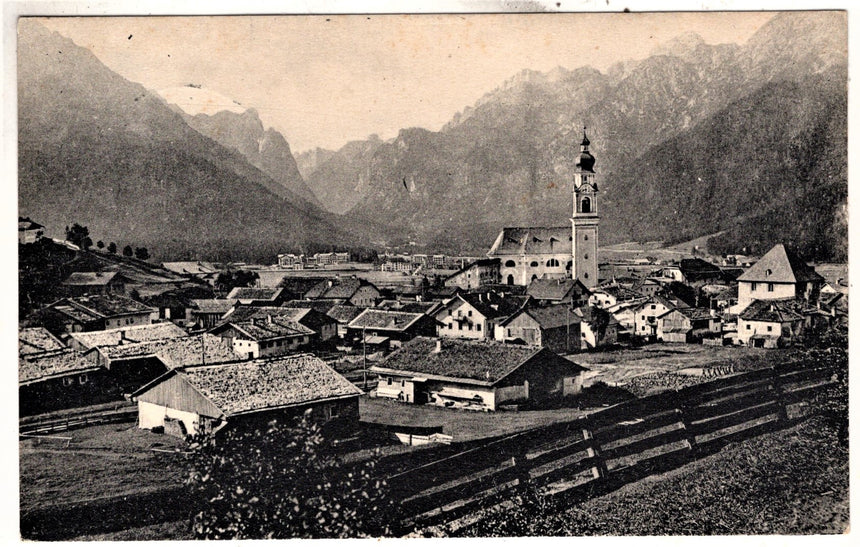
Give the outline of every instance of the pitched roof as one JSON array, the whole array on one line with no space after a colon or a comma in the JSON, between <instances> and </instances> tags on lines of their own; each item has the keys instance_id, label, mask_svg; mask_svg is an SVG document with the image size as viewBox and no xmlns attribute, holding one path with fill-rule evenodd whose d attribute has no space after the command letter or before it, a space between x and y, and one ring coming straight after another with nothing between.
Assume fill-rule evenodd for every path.
<instances>
[{"instance_id":1,"label":"pitched roof","mask_svg":"<svg viewBox=\"0 0 860 547\"><path fill-rule=\"evenodd\" d=\"M824 278L792 252L787 249L781 244L777 244L770 250L757 262L738 278L738 281L752 282L795 283L813 281L824 281Z\"/></svg>"},{"instance_id":2,"label":"pitched roof","mask_svg":"<svg viewBox=\"0 0 860 547\"><path fill-rule=\"evenodd\" d=\"M590 294L590 291L578 280L570 278L558 279L551 279L539 278L531 281L526 291L526 294L538 300L561 300L574 291L580 294Z\"/></svg>"},{"instance_id":3,"label":"pitched roof","mask_svg":"<svg viewBox=\"0 0 860 547\"><path fill-rule=\"evenodd\" d=\"M244 287L234 287L227 296L226 299L245 300L268 300L273 301L278 298L283 289L279 288Z\"/></svg>"},{"instance_id":4,"label":"pitched roof","mask_svg":"<svg viewBox=\"0 0 860 547\"><path fill-rule=\"evenodd\" d=\"M438 304L437 302L409 301L385 300L377 303L376 309L383 309L408 312L413 313L426 313Z\"/></svg>"},{"instance_id":5,"label":"pitched roof","mask_svg":"<svg viewBox=\"0 0 860 547\"><path fill-rule=\"evenodd\" d=\"M74 373L80 373L101 368L97 363L85 357L82 353L69 349L23 356L19 357L19 366L18 370L19 384L26 384Z\"/></svg>"},{"instance_id":6,"label":"pitched roof","mask_svg":"<svg viewBox=\"0 0 860 547\"><path fill-rule=\"evenodd\" d=\"M348 324L348 328L369 328L401 332L406 330L426 315L422 313L411 313L398 311L382 310L366 308Z\"/></svg>"},{"instance_id":7,"label":"pitched roof","mask_svg":"<svg viewBox=\"0 0 860 547\"><path fill-rule=\"evenodd\" d=\"M643 297L640 294L628 288L623 287L619 285L607 285L590 290L592 294L599 293L604 293L613 297L618 301L625 300L633 300Z\"/></svg>"},{"instance_id":8,"label":"pitched roof","mask_svg":"<svg viewBox=\"0 0 860 547\"><path fill-rule=\"evenodd\" d=\"M245 334L249 339L257 341L309 335L314 334L313 330L297 322L281 316L269 316L265 318L255 318L245 321L228 321L226 324Z\"/></svg>"},{"instance_id":9,"label":"pitched roof","mask_svg":"<svg viewBox=\"0 0 860 547\"><path fill-rule=\"evenodd\" d=\"M155 310L127 297L116 295L91 295L63 299L49 306L54 309L69 316L82 321L89 321L124 315L151 313Z\"/></svg>"},{"instance_id":10,"label":"pitched roof","mask_svg":"<svg viewBox=\"0 0 860 547\"><path fill-rule=\"evenodd\" d=\"M312 299L349 299L363 286L371 286L373 285L357 278L348 278L342 279L332 278L321 281L305 293L305 298Z\"/></svg>"},{"instance_id":11,"label":"pitched roof","mask_svg":"<svg viewBox=\"0 0 860 547\"><path fill-rule=\"evenodd\" d=\"M550 329L579 323L581 319L577 314L571 312L567 306L559 306L534 307L524 311L529 315L544 329Z\"/></svg>"},{"instance_id":12,"label":"pitched roof","mask_svg":"<svg viewBox=\"0 0 860 547\"><path fill-rule=\"evenodd\" d=\"M781 322L803 320L803 315L804 303L793 298L780 300L755 300L750 304L739 314L739 318L746 321Z\"/></svg>"},{"instance_id":13,"label":"pitched roof","mask_svg":"<svg viewBox=\"0 0 860 547\"><path fill-rule=\"evenodd\" d=\"M71 337L84 347L88 348L118 345L124 343L133 343L183 337L188 336L184 330L171 322L134 326L98 331L70 333Z\"/></svg>"},{"instance_id":14,"label":"pitched roof","mask_svg":"<svg viewBox=\"0 0 860 547\"><path fill-rule=\"evenodd\" d=\"M431 376L462 379L485 385L491 385L509 374L539 353L546 352L548 357L561 361L573 371L581 371L586 369L577 364L562 358L550 351L540 347L506 344L494 341L471 341L449 338L438 339L425 337L417 337L388 356L377 366L372 367L373 370L390 370L409 373L419 376ZM436 351L437 343L441 351Z\"/></svg>"},{"instance_id":15,"label":"pitched roof","mask_svg":"<svg viewBox=\"0 0 860 547\"><path fill-rule=\"evenodd\" d=\"M721 272L720 268L716 265L710 263L700 258L686 258L680 260L680 269L689 280L691 273L694 277L697 275L701 276L706 275L715 275L719 276Z\"/></svg>"},{"instance_id":16,"label":"pitched roof","mask_svg":"<svg viewBox=\"0 0 860 547\"><path fill-rule=\"evenodd\" d=\"M65 349L67 347L63 343L43 327L19 328L19 355L27 355Z\"/></svg>"},{"instance_id":17,"label":"pitched roof","mask_svg":"<svg viewBox=\"0 0 860 547\"><path fill-rule=\"evenodd\" d=\"M290 300L283 303L283 307L296 308L308 308L313 309L322 313L326 313L336 305L335 302L326 300Z\"/></svg>"},{"instance_id":18,"label":"pitched roof","mask_svg":"<svg viewBox=\"0 0 860 547\"><path fill-rule=\"evenodd\" d=\"M232 299L192 299L193 306L199 313L216 313L225 314L231 310L239 301Z\"/></svg>"},{"instance_id":19,"label":"pitched roof","mask_svg":"<svg viewBox=\"0 0 860 547\"><path fill-rule=\"evenodd\" d=\"M247 321L255 318L282 317L295 321L299 321L303 317L309 313L312 308L300 308L273 306L260 306L262 307L243 305L238 305L222 317L221 322L224 323L228 322Z\"/></svg>"},{"instance_id":20,"label":"pitched roof","mask_svg":"<svg viewBox=\"0 0 860 547\"><path fill-rule=\"evenodd\" d=\"M711 312L710 308L699 308L691 307L683 308L683 307L676 310L681 313L690 319L693 320L709 319L714 317Z\"/></svg>"},{"instance_id":21,"label":"pitched roof","mask_svg":"<svg viewBox=\"0 0 860 547\"><path fill-rule=\"evenodd\" d=\"M73 272L63 281L63 285L72 286L103 286L108 284L117 276L118 272L109 272Z\"/></svg>"},{"instance_id":22,"label":"pitched roof","mask_svg":"<svg viewBox=\"0 0 860 547\"><path fill-rule=\"evenodd\" d=\"M203 351L205 347L205 363L215 363L239 360L239 356L233 352L232 344L222 338L209 334L193 336L103 347L97 350L110 361L155 356L169 368L173 368L196 365L204 362Z\"/></svg>"},{"instance_id":23,"label":"pitched roof","mask_svg":"<svg viewBox=\"0 0 860 547\"><path fill-rule=\"evenodd\" d=\"M306 293L321 282L327 280L327 277L310 277L296 276L298 277L287 276L282 279L280 286L286 289L288 292L298 296L304 298Z\"/></svg>"},{"instance_id":24,"label":"pitched roof","mask_svg":"<svg viewBox=\"0 0 860 547\"><path fill-rule=\"evenodd\" d=\"M176 372L208 399L227 416L281 407L293 406L327 399L361 395L361 390L325 364L321 359L309 354L301 354L218 365L191 367ZM143 393L147 386L137 393Z\"/></svg>"},{"instance_id":25,"label":"pitched roof","mask_svg":"<svg viewBox=\"0 0 860 547\"><path fill-rule=\"evenodd\" d=\"M491 257L499 256L531 254L554 254L569 253L571 249L572 234L570 226L560 227L507 227L503 229L487 254Z\"/></svg>"},{"instance_id":26,"label":"pitched roof","mask_svg":"<svg viewBox=\"0 0 860 547\"><path fill-rule=\"evenodd\" d=\"M44 228L44 226L33 221L27 217L18 217L18 231L35 230L40 228Z\"/></svg>"},{"instance_id":27,"label":"pitched roof","mask_svg":"<svg viewBox=\"0 0 860 547\"><path fill-rule=\"evenodd\" d=\"M334 305L325 313L330 317L334 319L339 323L348 323L354 319L366 309L348 305Z\"/></svg>"}]
</instances>

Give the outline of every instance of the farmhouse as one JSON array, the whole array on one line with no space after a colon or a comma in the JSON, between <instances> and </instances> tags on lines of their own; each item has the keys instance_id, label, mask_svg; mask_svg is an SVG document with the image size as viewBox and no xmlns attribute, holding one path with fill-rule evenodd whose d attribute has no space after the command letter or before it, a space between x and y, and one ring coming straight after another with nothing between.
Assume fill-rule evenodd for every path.
<instances>
[{"instance_id":1,"label":"farmhouse","mask_svg":"<svg viewBox=\"0 0 860 547\"><path fill-rule=\"evenodd\" d=\"M519 305L514 301L500 297L492 293L486 293L464 294L460 293L445 302L434 312L433 316L440 324L438 331L439 336L450 338L493 339L496 325L519 309Z\"/></svg>"},{"instance_id":2,"label":"farmhouse","mask_svg":"<svg viewBox=\"0 0 860 547\"><path fill-rule=\"evenodd\" d=\"M465 290L479 288L491 284L498 284L500 281L500 261L497 257L496 258L481 259L466 265L455 273L445 279L444 285L451 287L458 287Z\"/></svg>"},{"instance_id":3,"label":"farmhouse","mask_svg":"<svg viewBox=\"0 0 860 547\"><path fill-rule=\"evenodd\" d=\"M18 240L19 244L30 244L39 241L44 235L45 226L44 226L33 221L27 217L18 217Z\"/></svg>"},{"instance_id":4,"label":"farmhouse","mask_svg":"<svg viewBox=\"0 0 860 547\"><path fill-rule=\"evenodd\" d=\"M167 322L105 330L89 332L71 333L68 341L69 347L81 351L85 351L95 347L113 346L132 343L183 337L188 336L184 330L172 323Z\"/></svg>"},{"instance_id":5,"label":"farmhouse","mask_svg":"<svg viewBox=\"0 0 860 547\"><path fill-rule=\"evenodd\" d=\"M666 312L657 318L657 329L656 333L657 339L667 342L678 342L685 343L700 341L704 338L720 337L722 326L721 320L714 311L708 308L678 308Z\"/></svg>"},{"instance_id":6,"label":"farmhouse","mask_svg":"<svg viewBox=\"0 0 860 547\"><path fill-rule=\"evenodd\" d=\"M150 324L155 310L127 297L116 295L91 295L93 296L75 297L62 299L33 314L29 320L45 326L55 334L92 331L129 326Z\"/></svg>"},{"instance_id":7,"label":"farmhouse","mask_svg":"<svg viewBox=\"0 0 860 547\"><path fill-rule=\"evenodd\" d=\"M501 322L494 330L496 341L514 341L531 345L548 348L555 352L566 353L580 350L580 327L581 317L572 312L567 306L550 306L546 307L531 307L527 309L521 309Z\"/></svg>"},{"instance_id":8,"label":"farmhouse","mask_svg":"<svg viewBox=\"0 0 860 547\"><path fill-rule=\"evenodd\" d=\"M335 278L322 281L305 293L304 298L312 300L320 300L331 301L337 304L349 304L360 307L372 307L380 297L380 291L372 284L356 278L350 278L342 279Z\"/></svg>"},{"instance_id":9,"label":"farmhouse","mask_svg":"<svg viewBox=\"0 0 860 547\"><path fill-rule=\"evenodd\" d=\"M563 304L574 307L578 307L587 303L591 293L588 288L577 279L566 278L564 279L558 278L554 279L540 278L531 281L527 288L526 294L538 303L542 305L555 304Z\"/></svg>"},{"instance_id":10,"label":"farmhouse","mask_svg":"<svg viewBox=\"0 0 860 547\"><path fill-rule=\"evenodd\" d=\"M237 304L239 300L227 299L193 299L190 315L195 324L205 329L214 327L221 319L225 315L231 311Z\"/></svg>"},{"instance_id":11,"label":"farmhouse","mask_svg":"<svg viewBox=\"0 0 860 547\"><path fill-rule=\"evenodd\" d=\"M236 300L240 304L248 306L278 306L288 299L282 288L235 287L225 297L229 300Z\"/></svg>"},{"instance_id":12,"label":"farmhouse","mask_svg":"<svg viewBox=\"0 0 860 547\"><path fill-rule=\"evenodd\" d=\"M310 344L312 337L316 335L314 331L286 317L268 315L260 318L253 318L246 321L229 321L211 330L212 334L219 336L231 344L235 353L243 358L253 358L280 355Z\"/></svg>"},{"instance_id":13,"label":"farmhouse","mask_svg":"<svg viewBox=\"0 0 860 547\"><path fill-rule=\"evenodd\" d=\"M143 302L149 306L158 309L158 318L178 322L193 323L192 311L194 307L194 299L211 299L214 293L210 287L195 285L176 288L143 298Z\"/></svg>"},{"instance_id":14,"label":"farmhouse","mask_svg":"<svg viewBox=\"0 0 860 547\"><path fill-rule=\"evenodd\" d=\"M405 402L477 410L495 410L502 404L520 402L539 404L579 393L582 387L584 367L563 358L546 348L506 344L494 341L472 341L421 337L407 343L370 369L380 376L376 396L398 399Z\"/></svg>"},{"instance_id":15,"label":"farmhouse","mask_svg":"<svg viewBox=\"0 0 860 547\"><path fill-rule=\"evenodd\" d=\"M755 300L738 315L738 323L737 340L738 344L759 347L772 348L786 346L797 340L802 336L805 322L803 301L793 298L779 300Z\"/></svg>"},{"instance_id":16,"label":"farmhouse","mask_svg":"<svg viewBox=\"0 0 860 547\"><path fill-rule=\"evenodd\" d=\"M19 357L18 369L19 383L19 410L21 415L32 415L67 408L90 405L120 398L120 391L106 370L96 362L79 352L69 349L62 349Z\"/></svg>"},{"instance_id":17,"label":"farmhouse","mask_svg":"<svg viewBox=\"0 0 860 547\"><path fill-rule=\"evenodd\" d=\"M591 289L591 294L589 297L589 304L595 306L605 309L610 308L624 302L631 302L641 298L643 296L634 291L616 284L614 284Z\"/></svg>"},{"instance_id":18,"label":"farmhouse","mask_svg":"<svg viewBox=\"0 0 860 547\"><path fill-rule=\"evenodd\" d=\"M119 272L113 271L97 272L73 272L61 283L67 292L65 293L71 296L102 295L114 294L121 295L125 293L126 284L130 281Z\"/></svg>"},{"instance_id":19,"label":"farmhouse","mask_svg":"<svg viewBox=\"0 0 860 547\"><path fill-rule=\"evenodd\" d=\"M814 304L818 301L819 292L825 281L823 277L782 244L776 245L738 279L738 303L736 312L742 311L755 300L780 300L788 298L797 298Z\"/></svg>"},{"instance_id":20,"label":"farmhouse","mask_svg":"<svg viewBox=\"0 0 860 547\"><path fill-rule=\"evenodd\" d=\"M583 306L573 311L579 317L580 329L581 349L585 350L608 345L615 344L618 340L619 323L613 315L607 311L594 306Z\"/></svg>"},{"instance_id":21,"label":"farmhouse","mask_svg":"<svg viewBox=\"0 0 860 547\"><path fill-rule=\"evenodd\" d=\"M649 298L633 309L634 313L634 330L633 335L648 338L657 335L657 318L676 308L675 304L660 295L656 295Z\"/></svg>"},{"instance_id":22,"label":"farmhouse","mask_svg":"<svg viewBox=\"0 0 860 547\"><path fill-rule=\"evenodd\" d=\"M342 339L346 337L348 324L359 315L364 312L365 308L361 308L349 305L334 305L325 313L337 322L337 336Z\"/></svg>"},{"instance_id":23,"label":"farmhouse","mask_svg":"<svg viewBox=\"0 0 860 547\"><path fill-rule=\"evenodd\" d=\"M138 403L140 427L146 429L163 428L165 432L183 435L217 431L227 426L258 425L274 419L287 420L311 409L312 417L342 432L354 431L358 423L358 397L363 392L316 357L306 354L216 365L198 366L172 370L139 389L134 395Z\"/></svg>"},{"instance_id":24,"label":"farmhouse","mask_svg":"<svg viewBox=\"0 0 860 547\"><path fill-rule=\"evenodd\" d=\"M151 341L94 348L91 354L97 363L106 368L117 381L125 393L129 393L170 369L196 365L218 363L238 360L239 356L233 350L232 344L208 333L194 336L156 340Z\"/></svg>"},{"instance_id":25,"label":"farmhouse","mask_svg":"<svg viewBox=\"0 0 860 547\"><path fill-rule=\"evenodd\" d=\"M238 306L223 317L221 323L229 322L246 321L254 319L265 319L269 317L278 317L298 323L312 330L315 340L325 341L337 336L337 322L326 314L309 307L260 307Z\"/></svg>"},{"instance_id":26,"label":"farmhouse","mask_svg":"<svg viewBox=\"0 0 860 547\"><path fill-rule=\"evenodd\" d=\"M376 336L390 339L391 346L396 347L417 336L436 336L437 321L422 313L412 313L384 310L366 309L347 325L347 338L354 341L360 341L367 336Z\"/></svg>"}]
</instances>

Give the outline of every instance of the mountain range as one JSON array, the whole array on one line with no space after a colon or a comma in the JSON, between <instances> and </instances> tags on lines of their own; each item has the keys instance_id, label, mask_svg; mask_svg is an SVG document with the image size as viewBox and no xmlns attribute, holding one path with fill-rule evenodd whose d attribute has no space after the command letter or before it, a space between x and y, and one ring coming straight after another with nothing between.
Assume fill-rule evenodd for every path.
<instances>
[{"instance_id":1,"label":"mountain range","mask_svg":"<svg viewBox=\"0 0 860 547\"><path fill-rule=\"evenodd\" d=\"M808 259L843 260L847 249L847 25L845 12L788 12L776 14L743 45L710 45L690 32L654 49L647 58L619 63L602 72L589 66L543 72L524 70L458 113L439 131L404 127L395 138L385 141L374 135L334 150L316 149L294 155L282 134L264 125L256 111L234 103L221 112L189 112L107 69L89 51L25 18L19 24L19 210L60 233L72 221L87 225L96 238L149 247L159 257L270 261L277 252L377 243L398 244L413 241L439 252L485 252L502 226L569 224L572 166L586 125L598 172L601 244L629 241L676 241L721 232L708 243L714 252L762 252L775 242L790 243Z\"/></svg>"},{"instance_id":2,"label":"mountain range","mask_svg":"<svg viewBox=\"0 0 860 547\"><path fill-rule=\"evenodd\" d=\"M272 260L278 252L350 245L360 241L348 224L315 206L311 195L304 199L290 177L300 177L286 141L272 132L263 132L255 113L230 114L248 122L247 127L214 140L196 130L159 96L107 69L93 54L33 20L19 20L18 62L19 166L19 214L31 216L48 227L50 235L62 235L64 227L76 222L89 226L92 238L147 247L155 257L202 258L221 260ZM211 119L197 118L188 121L215 135L224 116L214 115ZM243 147L247 141L256 139L258 155Z\"/></svg>"},{"instance_id":3,"label":"mountain range","mask_svg":"<svg viewBox=\"0 0 860 547\"><path fill-rule=\"evenodd\" d=\"M654 50L645 60L620 62L603 73L587 66L569 70L560 67L546 73L524 70L460 113L438 132L415 128L404 129L389 143L373 139L349 143L339 151L313 151L316 162L306 162L304 177L326 207L358 220L386 218L388 240L406 239L468 252L484 249L504 225L564 225L569 223L571 167L586 125L600 176L601 242L676 240L726 231L714 247L724 252L754 249L788 241L816 259L843 259L847 248L847 229L841 212L847 192L847 24L844 12L779 12L744 44L708 45L696 34L686 33ZM789 218L776 227L766 219ZM820 204L833 202L837 207L821 211Z\"/></svg>"}]
</instances>

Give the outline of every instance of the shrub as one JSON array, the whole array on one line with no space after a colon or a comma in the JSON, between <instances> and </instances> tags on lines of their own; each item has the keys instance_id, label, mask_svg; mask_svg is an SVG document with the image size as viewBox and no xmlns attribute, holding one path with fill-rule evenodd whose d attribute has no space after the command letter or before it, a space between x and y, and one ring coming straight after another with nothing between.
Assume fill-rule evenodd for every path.
<instances>
[{"instance_id":1,"label":"shrub","mask_svg":"<svg viewBox=\"0 0 860 547\"><path fill-rule=\"evenodd\" d=\"M192 520L193 533L197 539L260 539L365 537L385 534L388 510L385 481L374 477L375 458L347 465L333 455L330 442L318 425L312 422L307 414L293 424L282 424L274 420L261 428L228 430L216 440L211 437L198 437L192 441L192 468L188 481L197 495L198 506Z\"/></svg>"}]
</instances>

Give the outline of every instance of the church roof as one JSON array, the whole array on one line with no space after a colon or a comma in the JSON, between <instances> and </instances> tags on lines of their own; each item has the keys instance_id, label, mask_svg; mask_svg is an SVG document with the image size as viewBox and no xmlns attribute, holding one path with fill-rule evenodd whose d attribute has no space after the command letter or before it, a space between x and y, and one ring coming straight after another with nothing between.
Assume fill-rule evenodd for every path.
<instances>
[{"instance_id":1,"label":"church roof","mask_svg":"<svg viewBox=\"0 0 860 547\"><path fill-rule=\"evenodd\" d=\"M755 282L786 283L793 283L813 281L825 281L822 277L796 255L781 244L777 244L742 275L738 277L738 281Z\"/></svg>"},{"instance_id":2,"label":"church roof","mask_svg":"<svg viewBox=\"0 0 860 547\"><path fill-rule=\"evenodd\" d=\"M572 230L570 226L561 227L507 227L502 230L488 253L489 257L542 254L570 254L572 247Z\"/></svg>"}]
</instances>

